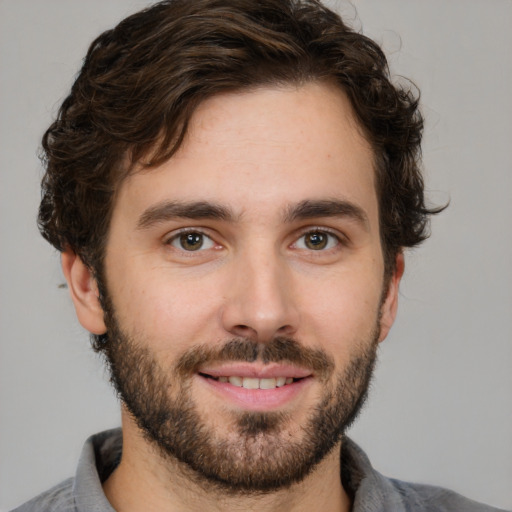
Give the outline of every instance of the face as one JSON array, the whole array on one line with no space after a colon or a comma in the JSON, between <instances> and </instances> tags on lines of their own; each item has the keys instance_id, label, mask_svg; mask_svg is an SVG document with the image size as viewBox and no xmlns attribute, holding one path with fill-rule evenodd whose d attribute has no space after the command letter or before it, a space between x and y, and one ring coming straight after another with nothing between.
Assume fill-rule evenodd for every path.
<instances>
[{"instance_id":1,"label":"face","mask_svg":"<svg viewBox=\"0 0 512 512\"><path fill-rule=\"evenodd\" d=\"M188 136L177 154L158 168L134 173L122 183L115 205L106 250L104 276L107 291L105 323L101 309L76 305L82 324L96 334L108 330L110 341L106 348L116 386L138 426L165 457L179 458L199 477L234 490L267 490L301 480L335 447L345 426L352 420L367 391L377 343L385 337L394 319L400 270L384 285L384 270L371 149L359 131L346 97L326 85L311 84L298 88L264 89L215 97L203 103L193 116Z\"/></svg>"}]
</instances>

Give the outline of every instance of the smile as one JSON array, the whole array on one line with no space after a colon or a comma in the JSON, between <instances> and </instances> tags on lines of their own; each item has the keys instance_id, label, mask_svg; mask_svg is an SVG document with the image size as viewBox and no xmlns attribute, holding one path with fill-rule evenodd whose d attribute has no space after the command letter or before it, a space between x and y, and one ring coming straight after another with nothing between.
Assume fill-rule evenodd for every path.
<instances>
[{"instance_id":1,"label":"smile","mask_svg":"<svg viewBox=\"0 0 512 512\"><path fill-rule=\"evenodd\" d=\"M283 364L260 365L252 363L228 363L216 367L202 368L198 371L199 382L226 404L232 404L236 409L258 411L269 411L291 406L311 386L315 380L310 370L298 368L294 366Z\"/></svg>"},{"instance_id":2,"label":"smile","mask_svg":"<svg viewBox=\"0 0 512 512\"><path fill-rule=\"evenodd\" d=\"M223 376L215 377L208 375L202 374L205 378L210 378L222 383L228 383L237 387L242 387L246 389L261 389L268 390L282 387L293 383L295 379L291 377L261 378L234 376Z\"/></svg>"}]
</instances>

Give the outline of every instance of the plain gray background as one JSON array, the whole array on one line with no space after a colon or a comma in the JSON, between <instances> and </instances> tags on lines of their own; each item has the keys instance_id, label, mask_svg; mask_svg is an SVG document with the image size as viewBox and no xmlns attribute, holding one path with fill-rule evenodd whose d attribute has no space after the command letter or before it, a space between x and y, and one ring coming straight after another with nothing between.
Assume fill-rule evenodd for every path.
<instances>
[{"instance_id":1,"label":"plain gray background","mask_svg":"<svg viewBox=\"0 0 512 512\"><path fill-rule=\"evenodd\" d=\"M427 186L433 203L452 202L448 210L432 222L433 236L421 248L407 255L407 272L402 287L399 317L387 341L381 346L380 361L369 403L350 435L368 451L374 466L389 476L447 486L477 500L512 509L512 273L512 174L511 99L512 4L511 0L354 0L357 11L345 1L335 4L350 22L381 43L389 56L393 72L410 77L422 88L423 110L427 120L424 151ZM57 253L40 238L35 225L41 170L36 154L40 139L71 83L88 45L97 34L148 2L141 0L0 0L0 91L1 95L0 180L1 235L0 288L1 292L0 399L0 508L3 512L72 474L84 439L92 433L119 424L118 407L100 360L89 349L88 336L76 322L67 290L58 286L63 282Z\"/></svg>"}]
</instances>

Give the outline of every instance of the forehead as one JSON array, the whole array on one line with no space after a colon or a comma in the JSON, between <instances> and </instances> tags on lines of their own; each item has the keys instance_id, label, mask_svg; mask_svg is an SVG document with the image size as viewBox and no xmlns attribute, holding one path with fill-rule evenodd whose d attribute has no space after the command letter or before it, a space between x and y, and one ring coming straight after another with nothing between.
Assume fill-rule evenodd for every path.
<instances>
[{"instance_id":1,"label":"forehead","mask_svg":"<svg viewBox=\"0 0 512 512\"><path fill-rule=\"evenodd\" d=\"M276 208L310 199L318 200L335 198L360 203L370 218L377 214L374 176L373 153L354 117L350 103L341 91L325 84L311 83L299 87L261 88L249 91L219 95L202 103L193 115L183 144L172 158L158 167L133 173L121 185L114 213L126 203L133 214L157 203L175 199L186 201L200 200L226 204L235 212L249 215L253 206L257 215L272 211Z\"/></svg>"}]
</instances>

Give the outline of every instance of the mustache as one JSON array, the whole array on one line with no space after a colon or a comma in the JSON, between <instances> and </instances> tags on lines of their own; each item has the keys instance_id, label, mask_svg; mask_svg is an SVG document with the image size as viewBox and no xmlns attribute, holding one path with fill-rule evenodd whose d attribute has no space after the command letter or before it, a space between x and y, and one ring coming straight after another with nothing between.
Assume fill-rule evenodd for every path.
<instances>
[{"instance_id":1,"label":"mustache","mask_svg":"<svg viewBox=\"0 0 512 512\"><path fill-rule=\"evenodd\" d=\"M265 364L272 363L289 363L312 370L320 378L326 378L332 374L335 365L332 357L322 350L302 346L298 341L288 337L276 337L267 343L259 343L247 338L235 338L228 341L218 348L204 345L192 347L180 357L176 365L176 372L183 377L197 372L199 368L209 363L230 362L254 362L258 359Z\"/></svg>"}]
</instances>

